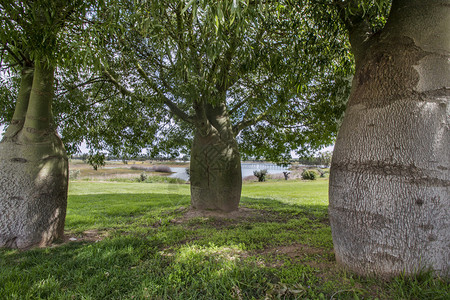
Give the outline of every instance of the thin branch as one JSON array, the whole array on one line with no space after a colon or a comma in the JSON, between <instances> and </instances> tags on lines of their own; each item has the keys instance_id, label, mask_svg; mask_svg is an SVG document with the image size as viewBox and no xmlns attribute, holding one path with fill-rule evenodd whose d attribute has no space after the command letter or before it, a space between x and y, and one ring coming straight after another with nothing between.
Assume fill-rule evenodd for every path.
<instances>
[{"instance_id":1,"label":"thin branch","mask_svg":"<svg viewBox=\"0 0 450 300\"><path fill-rule=\"evenodd\" d=\"M187 123L193 124L193 121L191 117L179 108L176 104L171 101L165 96L163 95L154 82L152 82L140 65L137 63L136 65L138 72L141 76L147 83L150 87L150 88L154 90L163 101L163 102L169 109L172 113L184 121L189 122ZM105 69L103 72L111 83L115 85L123 95L131 96L144 103L146 102L143 97L139 97L133 92L129 90L118 82L111 74L110 72Z\"/></svg>"},{"instance_id":2,"label":"thin branch","mask_svg":"<svg viewBox=\"0 0 450 300\"><path fill-rule=\"evenodd\" d=\"M164 17L166 18L166 22L162 23L164 24L167 31L174 41L175 40L177 43L179 48L183 51L184 51L183 34L182 28L183 22L181 14L181 1L177 6L175 10L177 26L176 31L178 34L177 36L175 32L172 27L173 26L168 26L172 24L171 20L172 21L167 12L167 10L164 10Z\"/></svg>"},{"instance_id":3,"label":"thin branch","mask_svg":"<svg viewBox=\"0 0 450 300\"><path fill-rule=\"evenodd\" d=\"M88 103L87 106L95 106L93 105L98 104L106 101L110 99L111 99L110 95L99 100ZM71 118L72 116L76 114L76 112L71 112L73 113L65 114L65 117L60 120L67 120ZM121 92L117 92L113 94L113 97L118 95Z\"/></svg>"},{"instance_id":4,"label":"thin branch","mask_svg":"<svg viewBox=\"0 0 450 300\"><path fill-rule=\"evenodd\" d=\"M252 98L250 97L249 97L245 98L245 99L241 101L237 104L229 111L229 115L232 115L246 103Z\"/></svg>"},{"instance_id":5,"label":"thin branch","mask_svg":"<svg viewBox=\"0 0 450 300\"><path fill-rule=\"evenodd\" d=\"M27 57L22 51L19 51L19 55L20 55L27 66L33 66L34 64L34 62Z\"/></svg>"},{"instance_id":6,"label":"thin branch","mask_svg":"<svg viewBox=\"0 0 450 300\"><path fill-rule=\"evenodd\" d=\"M108 81L112 83L119 91L122 95L124 95L132 97L141 102L145 104L146 103L145 99L142 98L144 97L139 97L122 85L112 76L110 72L105 69L104 68L103 72L106 77L107 77Z\"/></svg>"},{"instance_id":7,"label":"thin branch","mask_svg":"<svg viewBox=\"0 0 450 300\"><path fill-rule=\"evenodd\" d=\"M12 50L12 49L5 44L3 49L7 51L13 58L18 64L23 64L24 61L19 58Z\"/></svg>"},{"instance_id":8,"label":"thin branch","mask_svg":"<svg viewBox=\"0 0 450 300\"><path fill-rule=\"evenodd\" d=\"M110 72L104 68L103 73L111 83L119 89L119 90L123 95L132 96L136 97L133 92L132 92L118 82L116 78L114 78Z\"/></svg>"},{"instance_id":9,"label":"thin branch","mask_svg":"<svg viewBox=\"0 0 450 300\"><path fill-rule=\"evenodd\" d=\"M98 98L97 97L104 85L105 81L102 81L101 85L97 91L94 97L92 98L94 99Z\"/></svg>"},{"instance_id":10,"label":"thin branch","mask_svg":"<svg viewBox=\"0 0 450 300\"><path fill-rule=\"evenodd\" d=\"M250 95L238 103L229 111L229 115L232 115L245 104L253 98L254 100L256 97L252 95ZM268 82L272 81L272 77L269 77L255 86L246 86L247 88L252 89L252 93L256 90L260 89L262 90L267 83ZM246 113L243 119L245 119L248 114L250 110L249 108Z\"/></svg>"},{"instance_id":11,"label":"thin branch","mask_svg":"<svg viewBox=\"0 0 450 300\"><path fill-rule=\"evenodd\" d=\"M228 77L228 79L229 79L225 88L225 90L227 90L231 87L244 76L250 72L250 70L245 73L246 74L241 74L240 72L230 73ZM266 31L264 27L262 26L259 30L255 40L256 40L255 44L259 44L260 40L263 38L264 34ZM253 70L256 70L259 66L262 61L260 58L259 60L257 60ZM242 66L246 64L244 61L241 65L234 69L238 70L242 69Z\"/></svg>"},{"instance_id":12,"label":"thin branch","mask_svg":"<svg viewBox=\"0 0 450 300\"><path fill-rule=\"evenodd\" d=\"M249 126L255 125L257 123L265 119L270 112L281 102L281 99L279 99L271 106L268 109L252 119L246 120L246 117L244 116L243 120L234 126L233 129L236 136L238 135L240 131Z\"/></svg>"},{"instance_id":13,"label":"thin branch","mask_svg":"<svg viewBox=\"0 0 450 300\"><path fill-rule=\"evenodd\" d=\"M142 68L139 63L136 63L136 65L138 72L154 92L156 92L158 95L169 108L173 113L181 119L191 124L193 124L193 122L192 118L178 107L178 105L173 102L169 99L163 94L155 83L148 77L146 73Z\"/></svg>"},{"instance_id":14,"label":"thin branch","mask_svg":"<svg viewBox=\"0 0 450 300\"><path fill-rule=\"evenodd\" d=\"M202 45L197 45L199 41L195 40L195 36L194 32L196 32L193 27L194 26L193 22L193 18L188 18L186 27L187 26L189 28L188 37L189 37L188 42L188 47L190 51L190 56L194 63L197 74L200 77L202 77L202 68L203 66L201 58L199 54L198 47L200 46L200 49ZM202 31L199 27L198 31L200 32ZM197 25L200 26L200 23Z\"/></svg>"},{"instance_id":15,"label":"thin branch","mask_svg":"<svg viewBox=\"0 0 450 300\"><path fill-rule=\"evenodd\" d=\"M108 96L106 97L105 97L99 100L91 102L86 105L90 106L94 106L93 105L101 103L106 101L110 99L112 97ZM117 95L121 93L119 92L115 92L117 93L113 94L113 97L117 96Z\"/></svg>"},{"instance_id":16,"label":"thin branch","mask_svg":"<svg viewBox=\"0 0 450 300\"><path fill-rule=\"evenodd\" d=\"M352 49L354 55L356 60L358 60L364 56L368 41L369 41L371 36L373 36L370 25L368 21L364 16L358 15L348 16L346 13L346 7L357 3L351 3L348 1L341 2L343 1L334 0L333 4L339 8L339 17L347 30L349 34L349 38Z\"/></svg>"},{"instance_id":17,"label":"thin branch","mask_svg":"<svg viewBox=\"0 0 450 300\"><path fill-rule=\"evenodd\" d=\"M210 82L212 82L215 75L216 75L216 71L219 64L219 62L220 56L217 56L214 60L214 61L210 69L210 72L209 72L207 81Z\"/></svg>"},{"instance_id":18,"label":"thin branch","mask_svg":"<svg viewBox=\"0 0 450 300\"><path fill-rule=\"evenodd\" d=\"M223 60L222 59L221 73L219 76L219 81L216 86L217 90L220 91L225 92L230 86L228 82L228 80L230 77L229 70L230 72L232 62L234 55L235 52L238 46L237 38L235 35L229 47L225 52Z\"/></svg>"},{"instance_id":19,"label":"thin branch","mask_svg":"<svg viewBox=\"0 0 450 300\"><path fill-rule=\"evenodd\" d=\"M100 82L104 83L106 80L102 77L95 77L97 78L93 78L86 81L70 88L62 91L55 96L60 96L68 93L68 92L80 87L91 84L95 83Z\"/></svg>"}]
</instances>

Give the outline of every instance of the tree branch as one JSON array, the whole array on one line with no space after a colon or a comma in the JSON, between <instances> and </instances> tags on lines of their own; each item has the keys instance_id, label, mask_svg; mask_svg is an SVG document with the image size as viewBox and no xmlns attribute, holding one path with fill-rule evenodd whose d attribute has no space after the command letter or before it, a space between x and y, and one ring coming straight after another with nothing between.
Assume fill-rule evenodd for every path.
<instances>
[{"instance_id":1,"label":"tree branch","mask_svg":"<svg viewBox=\"0 0 450 300\"><path fill-rule=\"evenodd\" d=\"M232 115L240 108L246 103L250 100L251 97L249 97L245 98L245 99L241 101L237 104L229 111L229 115L231 116Z\"/></svg>"},{"instance_id":2,"label":"tree branch","mask_svg":"<svg viewBox=\"0 0 450 300\"><path fill-rule=\"evenodd\" d=\"M165 95L160 94L159 90L155 90L162 99L164 104L169 108L169 111L184 121L188 123L193 124L194 123L192 117L188 115L183 111L174 103L164 96ZM131 96L145 104L146 102L143 97L139 97L118 82L111 74L111 73L106 70L102 71L108 79L112 84L116 86L123 95ZM144 75L144 80L151 85L151 89L154 84L146 75L142 68L138 67L138 73L144 72L140 76ZM142 70L143 71L139 71L139 69Z\"/></svg>"},{"instance_id":3,"label":"tree branch","mask_svg":"<svg viewBox=\"0 0 450 300\"><path fill-rule=\"evenodd\" d=\"M238 135L240 131L249 126L250 126L254 125L263 120L265 120L266 116L281 102L281 99L279 99L271 106L266 110L254 118L252 119L246 120L246 117L244 116L243 120L235 125L233 128L233 130L236 136Z\"/></svg>"},{"instance_id":4,"label":"tree branch","mask_svg":"<svg viewBox=\"0 0 450 300\"><path fill-rule=\"evenodd\" d=\"M69 92L70 91L83 86L98 82L105 82L106 80L102 77L97 77L88 80L84 82L74 86L73 87L62 91L55 96L60 96L65 94Z\"/></svg>"},{"instance_id":5,"label":"tree branch","mask_svg":"<svg viewBox=\"0 0 450 300\"><path fill-rule=\"evenodd\" d=\"M196 113L196 123L197 129L201 131L202 135L206 135L210 132L213 127L210 122L207 116L206 105L206 101L205 99L201 99L198 101L194 101L193 106Z\"/></svg>"},{"instance_id":6,"label":"tree branch","mask_svg":"<svg viewBox=\"0 0 450 300\"><path fill-rule=\"evenodd\" d=\"M108 96L106 97L105 97L96 101L91 102L86 105L90 106L95 106L93 105L98 104L106 101L112 97ZM117 96L120 92L116 92L113 96ZM96 97L95 95L94 100Z\"/></svg>"},{"instance_id":7,"label":"tree branch","mask_svg":"<svg viewBox=\"0 0 450 300\"><path fill-rule=\"evenodd\" d=\"M219 81L217 82L216 89L220 92L225 92L230 86L228 80L230 77L229 71L230 71L231 66L234 54L238 46L238 42L236 41L237 37L235 36L234 35L231 43L229 47L226 51L224 55L224 57L221 63L221 72L219 76Z\"/></svg>"},{"instance_id":8,"label":"tree branch","mask_svg":"<svg viewBox=\"0 0 450 300\"><path fill-rule=\"evenodd\" d=\"M136 97L133 92L132 92L118 82L118 80L112 76L112 75L108 70L104 69L103 72L103 73L107 78L114 86L116 86L123 95L132 96Z\"/></svg>"},{"instance_id":9,"label":"tree branch","mask_svg":"<svg viewBox=\"0 0 450 300\"><path fill-rule=\"evenodd\" d=\"M245 74L237 73L239 72L234 73L230 73L228 77L228 81L225 89L227 90L248 73L252 71L248 70ZM255 44L259 44L260 41L264 35L266 31L265 27L260 27L255 39ZM258 68L260 63L261 63L261 60L257 60L253 70ZM242 70L241 66L247 64L244 61L241 65L234 69L240 70L241 68ZM230 67L231 69L231 65L230 63Z\"/></svg>"},{"instance_id":10,"label":"tree branch","mask_svg":"<svg viewBox=\"0 0 450 300\"><path fill-rule=\"evenodd\" d=\"M195 32L196 32L193 27L193 18L188 18L187 23L188 31L188 35L189 39L187 41L187 45L190 51L190 56L194 63L196 74L200 77L202 76L202 72L201 72L203 65L199 54L197 49L199 45L197 45L199 41L195 40ZM202 32L201 27L200 29L199 27L198 32ZM200 22L196 25L200 26Z\"/></svg>"},{"instance_id":11,"label":"tree branch","mask_svg":"<svg viewBox=\"0 0 450 300\"><path fill-rule=\"evenodd\" d=\"M333 0L333 3L338 9L339 16L342 22L349 33L349 39L351 46L351 50L354 56L355 56L355 60L359 61L365 54L367 47L368 42L371 36L373 35L371 29L370 25L366 18L358 14L349 16L345 11L352 5L356 5L357 3L346 1Z\"/></svg>"},{"instance_id":12,"label":"tree branch","mask_svg":"<svg viewBox=\"0 0 450 300\"><path fill-rule=\"evenodd\" d=\"M139 63L136 63L137 70L140 75L153 91L157 93L159 97L163 100L164 104L172 111L172 113L179 117L181 119L191 124L193 124L193 122L192 117L187 114L182 110L173 102L169 99L163 94L155 83L148 77L146 73L142 68Z\"/></svg>"},{"instance_id":13,"label":"tree branch","mask_svg":"<svg viewBox=\"0 0 450 300\"><path fill-rule=\"evenodd\" d=\"M3 49L7 51L13 58L18 64L23 64L24 61L19 58L12 50L12 49L5 44Z\"/></svg>"}]
</instances>

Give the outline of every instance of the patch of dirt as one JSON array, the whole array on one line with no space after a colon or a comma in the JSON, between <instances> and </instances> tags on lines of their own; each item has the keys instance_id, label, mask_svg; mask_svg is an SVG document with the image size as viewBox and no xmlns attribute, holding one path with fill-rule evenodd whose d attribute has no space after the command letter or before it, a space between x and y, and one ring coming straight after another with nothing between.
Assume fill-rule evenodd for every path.
<instances>
[{"instance_id":1,"label":"patch of dirt","mask_svg":"<svg viewBox=\"0 0 450 300\"><path fill-rule=\"evenodd\" d=\"M198 221L202 224L206 223L217 228L221 228L232 225L237 225L241 223L264 222L271 222L286 223L291 217L287 217L277 212L263 210L261 209L254 209L240 206L237 211L229 212L229 213L217 211L200 210L181 207L175 211L182 212L182 216L172 220L169 222L176 224L188 224L192 220Z\"/></svg>"},{"instance_id":2,"label":"patch of dirt","mask_svg":"<svg viewBox=\"0 0 450 300\"><path fill-rule=\"evenodd\" d=\"M190 208L186 210L186 213L181 217L180 221L187 221L194 218L201 218L201 217L205 218L228 219L236 220L243 219L248 219L256 216L259 214L260 210L243 207L240 207L237 211L229 212L228 213L219 211L198 210Z\"/></svg>"},{"instance_id":3,"label":"patch of dirt","mask_svg":"<svg viewBox=\"0 0 450 300\"><path fill-rule=\"evenodd\" d=\"M73 242L87 241L90 242L97 242L102 240L108 236L108 232L103 232L93 229L95 230L89 230L85 231L81 234L74 234L69 232L64 235L64 243Z\"/></svg>"}]
</instances>

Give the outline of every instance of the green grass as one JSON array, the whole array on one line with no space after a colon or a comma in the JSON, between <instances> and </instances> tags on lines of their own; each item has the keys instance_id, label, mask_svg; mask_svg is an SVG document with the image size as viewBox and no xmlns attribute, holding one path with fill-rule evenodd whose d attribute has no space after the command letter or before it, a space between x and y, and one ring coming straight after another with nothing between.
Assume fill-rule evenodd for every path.
<instances>
[{"instance_id":1,"label":"green grass","mask_svg":"<svg viewBox=\"0 0 450 300\"><path fill-rule=\"evenodd\" d=\"M189 202L189 185L183 184L109 182L71 182L66 227L67 235L78 240L43 249L23 251L0 249L0 299L377 299L449 299L448 282L425 273L412 278L397 277L387 282L357 276L347 272L336 265L332 249L331 231L328 223L327 208L327 180L321 179L313 182L283 181L244 184L241 204L243 213L226 217L202 216L187 218Z\"/></svg>"}]
</instances>

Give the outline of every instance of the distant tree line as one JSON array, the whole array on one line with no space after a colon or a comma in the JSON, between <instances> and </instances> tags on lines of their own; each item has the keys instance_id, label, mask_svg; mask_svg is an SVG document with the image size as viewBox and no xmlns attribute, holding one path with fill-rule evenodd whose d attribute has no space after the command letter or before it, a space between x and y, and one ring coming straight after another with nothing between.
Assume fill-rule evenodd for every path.
<instances>
[{"instance_id":1,"label":"distant tree line","mask_svg":"<svg viewBox=\"0 0 450 300\"><path fill-rule=\"evenodd\" d=\"M301 157L298 159L298 163L302 165L313 165L330 166L331 164L332 153L331 151L327 151L311 156Z\"/></svg>"}]
</instances>

